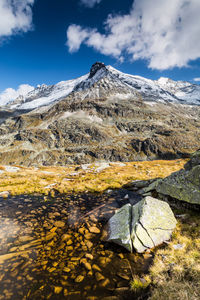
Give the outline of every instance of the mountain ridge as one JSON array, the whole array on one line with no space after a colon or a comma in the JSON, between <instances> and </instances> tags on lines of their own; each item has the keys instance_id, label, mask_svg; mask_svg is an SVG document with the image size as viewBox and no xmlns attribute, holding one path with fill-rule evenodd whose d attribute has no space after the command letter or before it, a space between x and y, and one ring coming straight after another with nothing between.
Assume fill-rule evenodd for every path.
<instances>
[{"instance_id":1,"label":"mountain ridge","mask_svg":"<svg viewBox=\"0 0 200 300\"><path fill-rule=\"evenodd\" d=\"M166 101L174 103L180 103L188 105L200 105L200 85L191 83L186 81L174 81L168 78L161 77L157 80L146 79L146 78L140 76L123 73L119 71L111 66L107 66L103 63L97 61L91 68L89 73L75 79L60 82L54 85L49 86L45 85L38 86L33 90L23 96L21 95L12 101L8 101L8 104L3 106L5 108L20 110L30 110L56 102L67 96L71 93L87 89L103 78L108 78L112 81L118 81L118 85L123 85L130 90L140 93L144 101L150 101L154 102L159 101L164 102Z\"/></svg>"}]
</instances>

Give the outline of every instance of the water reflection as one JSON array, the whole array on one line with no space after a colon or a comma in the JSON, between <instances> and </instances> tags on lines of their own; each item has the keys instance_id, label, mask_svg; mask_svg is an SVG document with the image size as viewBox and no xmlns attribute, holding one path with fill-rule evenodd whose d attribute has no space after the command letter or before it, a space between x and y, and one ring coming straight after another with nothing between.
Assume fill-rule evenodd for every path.
<instances>
[{"instance_id":1,"label":"water reflection","mask_svg":"<svg viewBox=\"0 0 200 300\"><path fill-rule=\"evenodd\" d=\"M119 191L113 194L96 195L92 194L72 195L60 195L54 198L39 196L18 196L0 200L0 299L101 299L112 296L112 299L133 299L133 295L130 294L129 285L133 273L141 273L146 271L152 257L146 260L141 255L131 254L118 246L101 241L102 230L106 222L114 213L117 208L125 202L121 203L122 196Z\"/></svg>"}]
</instances>

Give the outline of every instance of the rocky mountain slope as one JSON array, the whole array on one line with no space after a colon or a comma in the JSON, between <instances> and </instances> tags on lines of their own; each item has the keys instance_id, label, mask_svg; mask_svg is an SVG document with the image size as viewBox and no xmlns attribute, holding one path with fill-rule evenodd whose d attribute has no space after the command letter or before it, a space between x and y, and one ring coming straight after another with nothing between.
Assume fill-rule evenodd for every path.
<instances>
[{"instance_id":1,"label":"rocky mountain slope","mask_svg":"<svg viewBox=\"0 0 200 300\"><path fill-rule=\"evenodd\" d=\"M88 74L77 79L59 83L53 86L41 86L24 96L9 102L7 106L1 108L0 143L0 163L22 164L26 165L39 164L52 165L50 164L83 163L92 162L96 160L125 161L185 156L199 148L200 140L200 86L191 84L187 82L175 82L169 79L162 78L157 81L147 79L122 73L110 66L106 66L102 63L95 63Z\"/></svg>"}]
</instances>

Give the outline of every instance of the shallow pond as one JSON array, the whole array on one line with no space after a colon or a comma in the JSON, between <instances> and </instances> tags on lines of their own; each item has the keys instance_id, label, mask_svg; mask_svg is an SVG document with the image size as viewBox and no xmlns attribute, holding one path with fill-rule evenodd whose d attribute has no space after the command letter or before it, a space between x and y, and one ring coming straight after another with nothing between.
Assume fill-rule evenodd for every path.
<instances>
[{"instance_id":1,"label":"shallow pond","mask_svg":"<svg viewBox=\"0 0 200 300\"><path fill-rule=\"evenodd\" d=\"M152 260L152 254L139 255L135 253L131 254L119 246L103 241L102 234L105 224L117 209L129 200L122 200L128 191L119 190L108 194L96 194L59 195L52 197L37 195L32 196L26 195L5 198L0 198L0 299L76 299L114 299L139 299L130 290L130 282L134 274L140 275L146 272ZM133 195L129 195L133 202L139 200Z\"/></svg>"}]
</instances>

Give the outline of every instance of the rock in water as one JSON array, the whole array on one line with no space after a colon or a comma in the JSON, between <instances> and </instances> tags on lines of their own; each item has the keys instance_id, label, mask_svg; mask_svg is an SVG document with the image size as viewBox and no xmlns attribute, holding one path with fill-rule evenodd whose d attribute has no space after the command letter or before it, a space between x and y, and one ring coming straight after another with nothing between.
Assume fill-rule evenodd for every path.
<instances>
[{"instance_id":1,"label":"rock in water","mask_svg":"<svg viewBox=\"0 0 200 300\"><path fill-rule=\"evenodd\" d=\"M148 196L133 206L128 204L119 209L115 215L109 220L108 225L108 241L112 241L122 246L131 252L134 247L137 252L141 253L148 249L152 248L162 243L170 238L173 231L176 226L176 220L172 211L169 205L165 202Z\"/></svg>"},{"instance_id":2,"label":"rock in water","mask_svg":"<svg viewBox=\"0 0 200 300\"><path fill-rule=\"evenodd\" d=\"M132 207L132 214L131 239L134 247L136 251L140 253L145 251L146 249L151 248L163 243L165 241L169 240L172 233L175 227L177 222L171 209L169 205L165 202L149 196L142 200Z\"/></svg>"},{"instance_id":3,"label":"rock in water","mask_svg":"<svg viewBox=\"0 0 200 300\"><path fill-rule=\"evenodd\" d=\"M117 211L113 217L109 220L108 225L108 241L112 241L121 246L132 252L132 244L130 235L131 217L131 212L132 208L131 204L127 204Z\"/></svg>"},{"instance_id":4,"label":"rock in water","mask_svg":"<svg viewBox=\"0 0 200 300\"><path fill-rule=\"evenodd\" d=\"M157 192L161 194L166 195L181 201L187 202L191 204L195 204L200 205L200 149L192 157L190 161L186 163L183 170L181 170L172 174L159 182L156 188Z\"/></svg>"}]
</instances>

